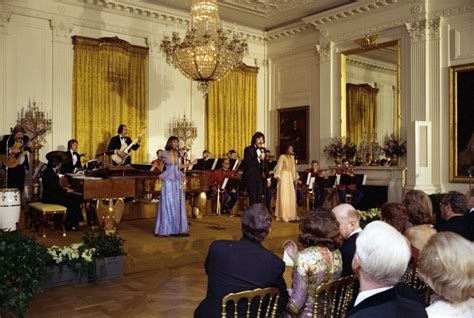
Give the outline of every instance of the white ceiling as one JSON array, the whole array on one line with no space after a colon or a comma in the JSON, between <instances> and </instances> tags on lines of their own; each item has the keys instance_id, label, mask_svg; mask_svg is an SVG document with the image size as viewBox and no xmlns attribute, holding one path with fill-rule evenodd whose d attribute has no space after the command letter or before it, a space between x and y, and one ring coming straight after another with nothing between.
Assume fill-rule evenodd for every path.
<instances>
[{"instance_id":1,"label":"white ceiling","mask_svg":"<svg viewBox=\"0 0 474 318\"><path fill-rule=\"evenodd\" d=\"M295 22L305 17L341 6L349 3L356 2L356 0L218 0L220 18L225 21L262 30L267 31ZM181 11L187 16L190 10L192 0L140 0L137 1L148 7L152 5L162 6Z\"/></svg>"}]
</instances>

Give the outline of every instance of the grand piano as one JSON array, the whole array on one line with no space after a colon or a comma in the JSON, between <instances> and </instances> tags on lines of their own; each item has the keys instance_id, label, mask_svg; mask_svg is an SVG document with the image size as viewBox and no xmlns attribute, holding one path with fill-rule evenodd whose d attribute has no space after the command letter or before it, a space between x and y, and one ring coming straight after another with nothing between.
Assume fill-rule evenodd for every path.
<instances>
[{"instance_id":1,"label":"grand piano","mask_svg":"<svg viewBox=\"0 0 474 318\"><path fill-rule=\"evenodd\" d=\"M76 193L80 194L84 201L121 198L132 198L146 200L150 200L160 192L162 183L161 179L159 178L160 172L150 171L151 166L145 165L135 165L131 167L125 166L109 167L86 172L84 175L68 174L68 180L71 187ZM205 171L188 171L186 174L186 179L183 185L187 197L191 202L193 218L201 218L206 206L207 197L206 192L209 188Z\"/></svg>"}]
</instances>

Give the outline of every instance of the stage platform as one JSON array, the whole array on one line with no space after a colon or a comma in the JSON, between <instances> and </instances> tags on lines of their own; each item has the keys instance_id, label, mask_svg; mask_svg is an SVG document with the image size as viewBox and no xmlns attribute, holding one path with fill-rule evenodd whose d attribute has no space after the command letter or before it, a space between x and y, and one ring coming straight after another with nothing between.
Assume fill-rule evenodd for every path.
<instances>
[{"instance_id":1,"label":"stage platform","mask_svg":"<svg viewBox=\"0 0 474 318\"><path fill-rule=\"evenodd\" d=\"M201 219L189 219L190 237L178 237L158 238L153 235L155 223L155 218L151 218L122 221L118 226L117 234L125 240L124 249L127 254L125 260L125 273L132 273L180 266L198 262L203 263L207 254L209 245L215 240L222 239L239 239L241 235L240 217L216 216L206 216ZM269 235L264 241L264 246L279 254L283 252L283 244L286 239L296 240L299 232L299 224L279 222L273 220L272 229ZM39 243L45 245L66 245L81 241L82 232L68 232L66 237L62 237L60 232L47 231L47 237L43 238L27 229L21 231L28 235L35 236Z\"/></svg>"}]
</instances>

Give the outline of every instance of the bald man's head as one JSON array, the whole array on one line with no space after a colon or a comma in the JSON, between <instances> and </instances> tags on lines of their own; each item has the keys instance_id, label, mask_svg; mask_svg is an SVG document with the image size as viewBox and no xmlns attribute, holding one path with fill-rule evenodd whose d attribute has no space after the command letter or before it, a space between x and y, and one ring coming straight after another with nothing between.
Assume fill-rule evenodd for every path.
<instances>
[{"instance_id":1,"label":"bald man's head","mask_svg":"<svg viewBox=\"0 0 474 318\"><path fill-rule=\"evenodd\" d=\"M356 209L350 204L345 203L337 206L332 209L332 211L336 217L339 223L339 229L342 236L346 238L354 231L360 228L358 215Z\"/></svg>"}]
</instances>

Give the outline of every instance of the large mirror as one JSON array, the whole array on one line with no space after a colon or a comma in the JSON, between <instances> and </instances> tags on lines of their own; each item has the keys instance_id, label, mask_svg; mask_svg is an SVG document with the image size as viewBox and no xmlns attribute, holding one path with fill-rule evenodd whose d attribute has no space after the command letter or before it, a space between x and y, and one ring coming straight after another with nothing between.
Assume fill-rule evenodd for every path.
<instances>
[{"instance_id":1,"label":"large mirror","mask_svg":"<svg viewBox=\"0 0 474 318\"><path fill-rule=\"evenodd\" d=\"M342 52L341 57L341 93L342 97L341 104L341 136L358 146L365 143L372 146L375 142L383 146L384 138L393 134L399 137L400 129L400 44L397 40L380 44L370 43L363 47Z\"/></svg>"}]
</instances>

